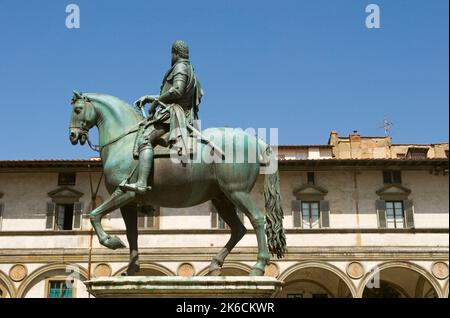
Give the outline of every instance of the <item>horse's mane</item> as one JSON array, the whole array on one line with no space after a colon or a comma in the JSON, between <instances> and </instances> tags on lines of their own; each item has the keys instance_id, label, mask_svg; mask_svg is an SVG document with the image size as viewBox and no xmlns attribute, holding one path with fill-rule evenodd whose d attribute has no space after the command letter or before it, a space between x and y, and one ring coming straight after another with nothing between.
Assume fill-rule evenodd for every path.
<instances>
[{"instance_id":1,"label":"horse's mane","mask_svg":"<svg viewBox=\"0 0 450 318\"><path fill-rule=\"evenodd\" d=\"M110 105L114 107L127 109L135 115L136 115L139 120L141 120L144 118L143 116L137 109L126 102L122 100L117 97L111 95L100 93L83 93L83 96L85 96L91 99L104 104Z\"/></svg>"}]
</instances>

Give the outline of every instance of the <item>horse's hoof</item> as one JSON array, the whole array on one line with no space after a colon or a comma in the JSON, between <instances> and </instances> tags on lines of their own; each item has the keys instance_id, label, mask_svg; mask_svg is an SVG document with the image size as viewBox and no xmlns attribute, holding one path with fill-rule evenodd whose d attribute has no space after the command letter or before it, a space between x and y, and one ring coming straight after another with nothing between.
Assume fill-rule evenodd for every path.
<instances>
[{"instance_id":1,"label":"horse's hoof","mask_svg":"<svg viewBox=\"0 0 450 318\"><path fill-rule=\"evenodd\" d=\"M113 249L113 250L121 248L125 248L127 246L116 236L110 236L101 244L108 248Z\"/></svg>"},{"instance_id":2,"label":"horse's hoof","mask_svg":"<svg viewBox=\"0 0 450 318\"><path fill-rule=\"evenodd\" d=\"M258 268L252 268L251 272L250 272L249 276L262 276L264 275L264 271Z\"/></svg>"},{"instance_id":3,"label":"horse's hoof","mask_svg":"<svg viewBox=\"0 0 450 318\"><path fill-rule=\"evenodd\" d=\"M135 276L140 270L140 265L129 265L129 266L126 272L126 276Z\"/></svg>"},{"instance_id":4,"label":"horse's hoof","mask_svg":"<svg viewBox=\"0 0 450 318\"><path fill-rule=\"evenodd\" d=\"M209 270L209 273L208 271L207 276L221 276L221 270L220 268L216 268L216 269Z\"/></svg>"}]
</instances>

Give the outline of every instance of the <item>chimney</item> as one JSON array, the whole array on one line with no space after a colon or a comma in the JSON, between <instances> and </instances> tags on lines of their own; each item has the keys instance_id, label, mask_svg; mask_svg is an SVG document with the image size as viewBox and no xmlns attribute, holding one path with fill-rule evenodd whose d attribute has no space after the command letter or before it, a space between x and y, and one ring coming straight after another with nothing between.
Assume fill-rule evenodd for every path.
<instances>
[{"instance_id":1,"label":"chimney","mask_svg":"<svg viewBox=\"0 0 450 318\"><path fill-rule=\"evenodd\" d=\"M351 142L359 142L361 139L361 137L357 130L354 130L352 134L350 134L349 138Z\"/></svg>"},{"instance_id":2,"label":"chimney","mask_svg":"<svg viewBox=\"0 0 450 318\"><path fill-rule=\"evenodd\" d=\"M329 137L328 144L329 145L333 146L337 146L338 142L338 135L336 131L337 130L332 130Z\"/></svg>"}]
</instances>

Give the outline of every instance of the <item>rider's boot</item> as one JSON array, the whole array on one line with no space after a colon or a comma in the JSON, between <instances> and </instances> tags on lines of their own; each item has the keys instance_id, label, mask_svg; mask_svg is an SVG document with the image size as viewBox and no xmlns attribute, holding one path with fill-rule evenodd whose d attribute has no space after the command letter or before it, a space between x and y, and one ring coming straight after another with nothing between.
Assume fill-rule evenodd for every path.
<instances>
[{"instance_id":1,"label":"rider's boot","mask_svg":"<svg viewBox=\"0 0 450 318\"><path fill-rule=\"evenodd\" d=\"M133 191L139 194L143 194L152 189L147 184L148 177L152 168L153 154L153 147L145 147L140 151L139 156L138 179L136 183L128 183L122 184L118 187L123 191Z\"/></svg>"}]
</instances>

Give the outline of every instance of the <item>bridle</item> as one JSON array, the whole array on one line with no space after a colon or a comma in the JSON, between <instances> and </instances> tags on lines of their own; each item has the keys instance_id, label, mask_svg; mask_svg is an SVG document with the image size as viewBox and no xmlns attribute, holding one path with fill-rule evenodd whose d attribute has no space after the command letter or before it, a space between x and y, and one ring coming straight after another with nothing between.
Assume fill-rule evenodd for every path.
<instances>
[{"instance_id":1,"label":"bridle","mask_svg":"<svg viewBox=\"0 0 450 318\"><path fill-rule=\"evenodd\" d=\"M94 151L101 153L102 150L108 146L118 141L124 137L130 134L139 130L139 126L145 122L147 122L146 118L136 124L130 129L125 132L102 145L99 145L92 143L89 137L89 129L86 128L84 119L82 122L81 120L81 126L70 126L69 129L73 128L78 129L81 133L83 135L86 137L86 140L90 148ZM92 103L89 100L84 97L81 98L85 101L85 104L90 104L92 107ZM87 107L83 107L82 113L81 117L84 118L84 114Z\"/></svg>"}]
</instances>

